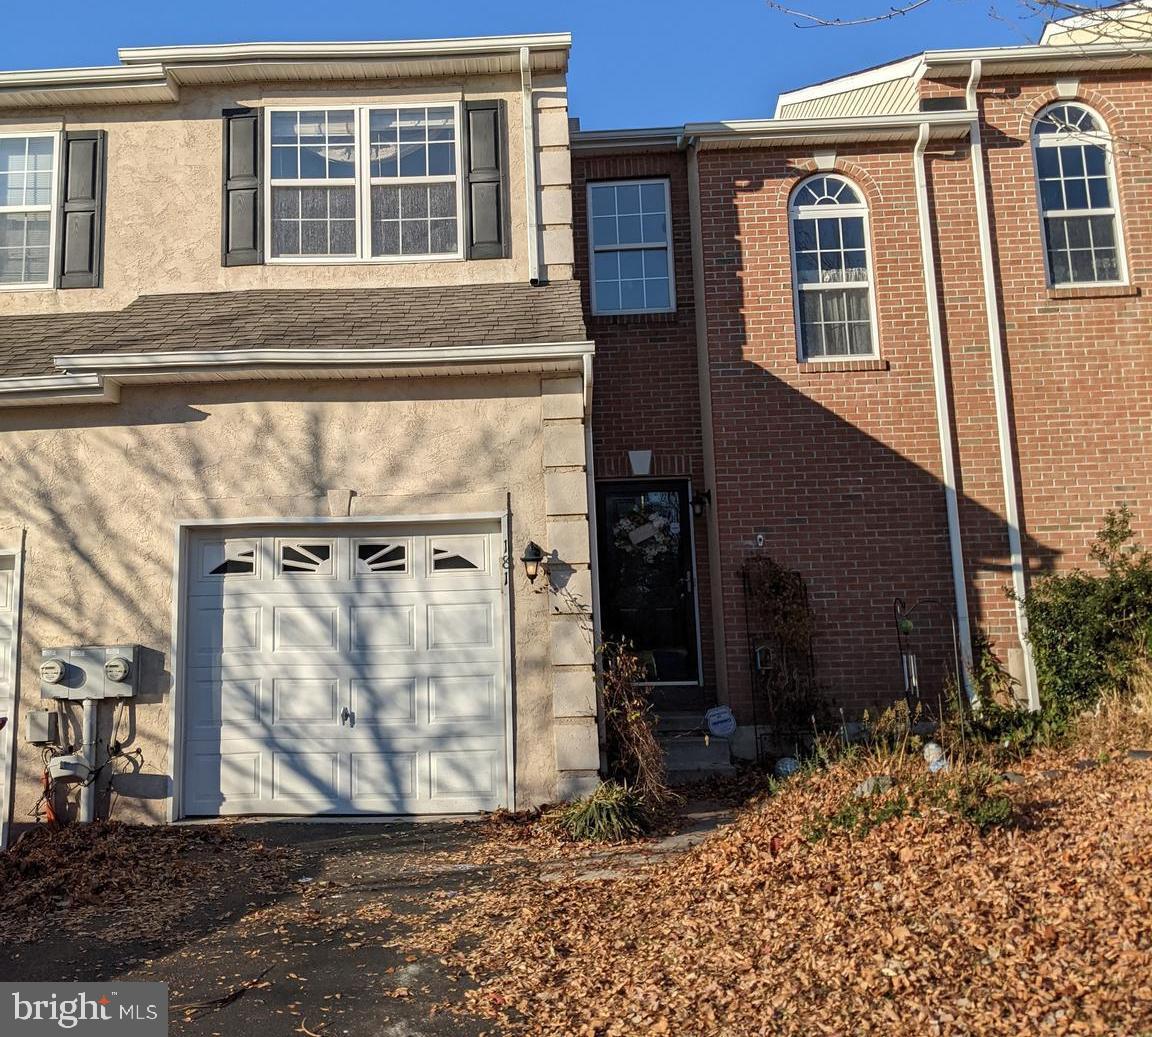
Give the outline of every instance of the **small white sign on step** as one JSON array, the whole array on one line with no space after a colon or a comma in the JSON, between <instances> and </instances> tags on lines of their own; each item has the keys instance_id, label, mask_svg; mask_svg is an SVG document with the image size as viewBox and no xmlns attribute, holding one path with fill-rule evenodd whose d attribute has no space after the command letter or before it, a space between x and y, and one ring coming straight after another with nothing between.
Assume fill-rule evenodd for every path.
<instances>
[{"instance_id":1,"label":"small white sign on step","mask_svg":"<svg viewBox=\"0 0 1152 1037\"><path fill-rule=\"evenodd\" d=\"M726 706L718 706L706 711L705 719L710 735L720 738L727 738L736 732L737 723L732 710Z\"/></svg>"}]
</instances>

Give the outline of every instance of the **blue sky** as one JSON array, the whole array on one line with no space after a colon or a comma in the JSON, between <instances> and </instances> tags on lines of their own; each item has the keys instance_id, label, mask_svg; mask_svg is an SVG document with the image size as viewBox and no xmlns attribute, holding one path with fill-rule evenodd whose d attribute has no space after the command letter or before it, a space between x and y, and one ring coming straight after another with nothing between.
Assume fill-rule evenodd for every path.
<instances>
[{"instance_id":1,"label":"blue sky","mask_svg":"<svg viewBox=\"0 0 1152 1037\"><path fill-rule=\"evenodd\" d=\"M572 114L580 116L584 128L667 125L697 120L770 116L778 92L926 49L1034 42L1039 37L1040 23L1022 17L1014 0L999 0L1000 17L988 14L993 0L933 0L925 9L885 23L846 30L795 28L794 19L770 9L762 0L587 0L565 3L516 0L398 2L394 0L343 0L317 5L314 0L62 0L50 4L1 0L0 69L18 69L113 64L118 46L273 40L385 39L571 30L575 37L570 81ZM843 15L879 9L896 0L817 0L821 12Z\"/></svg>"}]
</instances>

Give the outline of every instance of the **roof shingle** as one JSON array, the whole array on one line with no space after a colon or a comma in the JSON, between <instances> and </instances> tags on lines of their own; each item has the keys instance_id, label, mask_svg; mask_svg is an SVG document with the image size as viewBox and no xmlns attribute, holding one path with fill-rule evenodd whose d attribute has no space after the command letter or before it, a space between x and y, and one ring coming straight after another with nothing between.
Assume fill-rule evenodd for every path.
<instances>
[{"instance_id":1,"label":"roof shingle","mask_svg":"<svg viewBox=\"0 0 1152 1037\"><path fill-rule=\"evenodd\" d=\"M446 347L584 341L587 337L576 280L535 287L524 284L473 285L388 289L280 289L141 296L122 311L0 317L0 378L56 373L52 358L62 354L122 352L127 353L262 349L379 349L413 347Z\"/></svg>"}]
</instances>

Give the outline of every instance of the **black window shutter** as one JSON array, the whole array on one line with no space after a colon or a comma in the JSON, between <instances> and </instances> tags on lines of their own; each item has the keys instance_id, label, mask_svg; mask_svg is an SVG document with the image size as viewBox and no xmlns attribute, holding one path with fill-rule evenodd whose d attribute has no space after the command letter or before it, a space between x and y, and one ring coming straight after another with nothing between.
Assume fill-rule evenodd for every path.
<instances>
[{"instance_id":1,"label":"black window shutter","mask_svg":"<svg viewBox=\"0 0 1152 1037\"><path fill-rule=\"evenodd\" d=\"M256 265L263 263L261 163L261 128L260 111L248 107L223 110L223 224L222 261L224 266Z\"/></svg>"},{"instance_id":2,"label":"black window shutter","mask_svg":"<svg viewBox=\"0 0 1152 1037\"><path fill-rule=\"evenodd\" d=\"M62 289L100 287L102 281L103 224L106 135L103 130L68 132L64 133L61 169L60 224L58 243L58 287Z\"/></svg>"},{"instance_id":3,"label":"black window shutter","mask_svg":"<svg viewBox=\"0 0 1152 1037\"><path fill-rule=\"evenodd\" d=\"M466 102L465 108L467 256L471 259L493 259L507 256L507 233L505 222L507 162L504 126L504 102L499 100Z\"/></svg>"}]
</instances>

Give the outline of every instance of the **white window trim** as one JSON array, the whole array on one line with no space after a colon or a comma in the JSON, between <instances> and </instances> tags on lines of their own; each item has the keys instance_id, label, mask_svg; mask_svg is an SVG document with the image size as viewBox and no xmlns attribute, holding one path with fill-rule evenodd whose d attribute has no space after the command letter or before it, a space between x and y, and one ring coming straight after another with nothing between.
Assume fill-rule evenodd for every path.
<instances>
[{"instance_id":1,"label":"white window trim","mask_svg":"<svg viewBox=\"0 0 1152 1037\"><path fill-rule=\"evenodd\" d=\"M43 291L55 291L58 285L56 269L57 256L58 210L62 172L60 165L62 159L61 136L60 132L0 132L0 139L48 138L52 140L52 174L51 199L48 205L0 206L0 214L15 213L50 212L49 232L48 281L40 283L0 284L0 292Z\"/></svg>"},{"instance_id":2,"label":"white window trim","mask_svg":"<svg viewBox=\"0 0 1152 1037\"><path fill-rule=\"evenodd\" d=\"M465 260L465 204L462 144L464 129L462 122L462 105L455 101L413 101L364 104L336 104L306 105L280 104L264 108L263 153L264 256L266 264L292 266L339 265L367 265L409 263L457 262ZM371 256L371 189L373 185L417 183L454 182L457 186L457 249L455 253L390 256ZM370 151L368 145L370 111L374 110L432 108L453 108L456 175L411 178L370 176ZM356 256L309 256L275 257L272 253L273 228L272 203L272 186L285 187L355 187ZM272 114L280 112L316 111L353 110L355 130L356 176L351 180L344 178L324 181L309 179L272 180Z\"/></svg>"},{"instance_id":3,"label":"white window trim","mask_svg":"<svg viewBox=\"0 0 1152 1037\"><path fill-rule=\"evenodd\" d=\"M586 211L588 242L590 295L593 315L607 317L653 314L667 314L676 312L676 293L672 219L669 178L625 179L589 181L586 187ZM618 186L623 184L633 184L639 186L658 184L664 187L667 240L663 247L667 253L668 261L670 306L662 308L647 308L624 310L600 310L596 297L595 258L597 252L614 252L654 250L660 246L649 244L633 244L596 247L593 240L592 207L592 190L597 187Z\"/></svg>"},{"instance_id":4,"label":"white window trim","mask_svg":"<svg viewBox=\"0 0 1152 1037\"><path fill-rule=\"evenodd\" d=\"M1113 139L1106 122L1094 108L1076 100L1057 100L1045 106L1035 114L1030 134L1032 168L1036 203L1040 222L1041 242L1047 287L1055 289L1105 287L1124 287L1130 284L1126 253L1124 229L1115 165ZM1067 143L1100 145L1104 150L1112 205L1107 209L1044 210L1036 151L1043 147L1058 147ZM1119 279L1104 281L1056 281L1053 276L1049 255L1049 244L1045 220L1048 216L1052 218L1111 215L1114 223ZM1102 131L1094 133L1075 132L1048 134L1039 134L1038 127L1048 112L1057 107L1071 107L1083 109L1096 120Z\"/></svg>"},{"instance_id":5,"label":"white window trim","mask_svg":"<svg viewBox=\"0 0 1152 1037\"><path fill-rule=\"evenodd\" d=\"M797 362L817 364L875 360L881 357L869 206L865 200L859 203L822 206L801 206L795 204L795 198L807 183L818 178L829 178L843 181L862 199L866 196L853 180L834 172L818 172L804 178L795 185L789 199L787 216ZM866 282L839 282L827 284L801 285L797 271L794 226L796 217L814 218L819 215L862 216L868 277ZM800 302L802 291L854 287L867 287L868 295L872 351L867 354L848 354L828 356L809 356L805 355Z\"/></svg>"}]
</instances>

